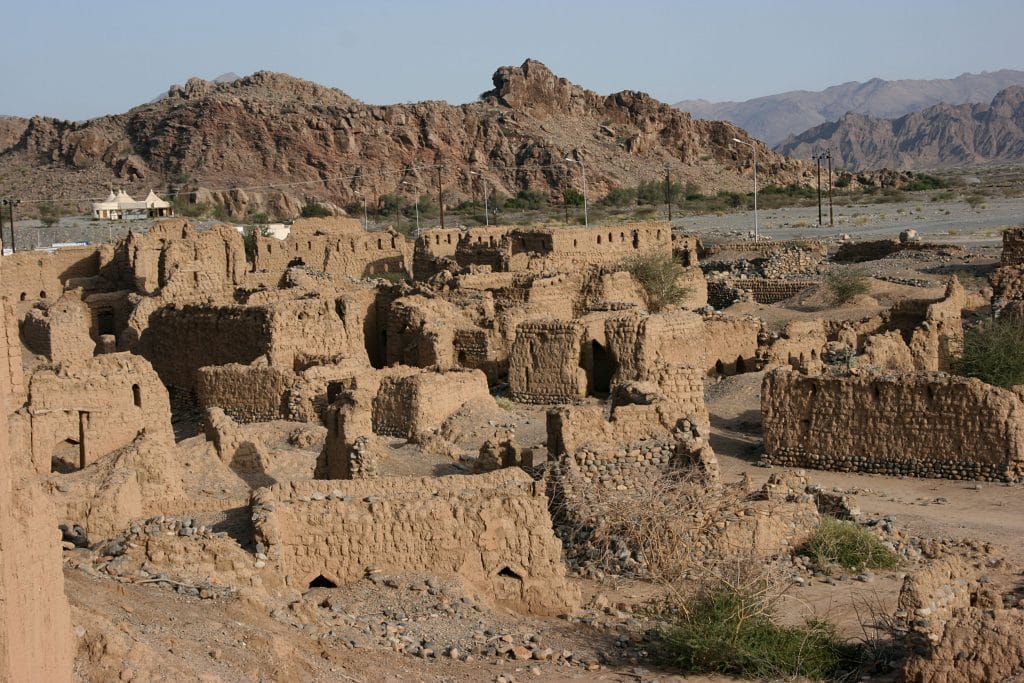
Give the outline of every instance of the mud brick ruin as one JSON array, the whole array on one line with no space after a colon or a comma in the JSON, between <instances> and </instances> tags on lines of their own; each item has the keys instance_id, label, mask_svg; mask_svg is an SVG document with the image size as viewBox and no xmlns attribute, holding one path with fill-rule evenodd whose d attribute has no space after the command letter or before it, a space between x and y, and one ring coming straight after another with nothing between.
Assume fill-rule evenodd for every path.
<instances>
[{"instance_id":1,"label":"mud brick ruin","mask_svg":"<svg viewBox=\"0 0 1024 683\"><path fill-rule=\"evenodd\" d=\"M266 547L269 561L277 565L286 582L305 587L319 576L335 584L349 583L374 572L393 573L413 568L437 575L457 575L498 603L541 614L559 614L578 606L578 595L566 584L559 543L551 530L543 487L517 468L485 474L437 478L393 478L357 481L295 482L258 490L252 504L258 540Z\"/></svg>"},{"instance_id":2,"label":"mud brick ruin","mask_svg":"<svg viewBox=\"0 0 1024 683\"><path fill-rule=\"evenodd\" d=\"M0 363L0 386L9 428L0 435L0 679L38 670L67 680L72 641L59 561L60 538L69 552L113 549L148 559L120 577L189 572L179 583L209 596L245 588L251 600L286 601L317 587L420 572L460 582L486 604L548 616L573 612L582 604L577 586L566 572L563 542L596 523L601 503L610 494L642 494L658 481L685 480L712 496L728 490L713 448L706 390L723 377L766 370L761 395L764 464L927 477L1016 481L1024 474L1024 406L1019 393L948 374L962 347L968 295L954 277L942 296L899 302L860 321L804 317L770 329L750 309L817 288L831 263L824 243L724 243L706 246L662 222L576 228L497 226L424 230L413 242L394 231L369 232L351 218L297 220L286 239L253 235L249 262L243 237L229 225L198 231L185 219L159 222L114 244L0 259L5 363ZM693 546L693 561L751 552L764 557L791 552L825 514L850 515L846 499L813 489L802 474L777 473L760 489L742 490L722 519L690 519L701 534ZM626 270L627 258L674 257L685 299L654 313L643 285ZM1024 231L1007 232L1002 268L993 276L1005 303L1024 299L1016 294ZM534 421L511 422L510 405L532 413ZM105 567L130 565L111 550Z\"/></svg>"},{"instance_id":3,"label":"mud brick ruin","mask_svg":"<svg viewBox=\"0 0 1024 683\"><path fill-rule=\"evenodd\" d=\"M844 471L861 471L881 474L1000 481L1018 481L1024 473L1024 404L1015 392L985 384L979 380L916 372L895 378L877 375L807 377L794 370L779 369L767 375L763 388L763 426L765 437L765 460L774 464Z\"/></svg>"}]
</instances>

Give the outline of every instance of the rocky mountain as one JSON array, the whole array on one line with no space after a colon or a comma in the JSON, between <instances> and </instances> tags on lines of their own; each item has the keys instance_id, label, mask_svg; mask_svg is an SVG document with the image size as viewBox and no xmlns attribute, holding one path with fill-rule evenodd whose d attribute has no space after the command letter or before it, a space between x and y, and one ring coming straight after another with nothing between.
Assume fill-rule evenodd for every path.
<instances>
[{"instance_id":1,"label":"rocky mountain","mask_svg":"<svg viewBox=\"0 0 1024 683\"><path fill-rule=\"evenodd\" d=\"M853 170L876 168L925 169L947 166L976 165L997 162L1019 162L1024 160L1024 87L1016 86L1000 91L989 104L938 105L894 119L883 119L852 113L847 114L837 121L821 125L788 139L777 148L780 152L798 158L810 158L816 149L832 148L840 166Z\"/></svg>"},{"instance_id":2,"label":"rocky mountain","mask_svg":"<svg viewBox=\"0 0 1024 683\"><path fill-rule=\"evenodd\" d=\"M793 91L737 102L709 102L705 100L680 101L675 106L699 118L718 119L729 121L747 130L756 137L774 146L790 136L827 122L837 120L849 111L881 118L896 118L940 103L953 104L989 102L999 91L1014 85L1024 85L1024 70L1000 70L976 74L966 73L952 79L917 80L913 79L889 81L875 78L865 82L849 82L819 91Z\"/></svg>"},{"instance_id":3,"label":"rocky mountain","mask_svg":"<svg viewBox=\"0 0 1024 683\"><path fill-rule=\"evenodd\" d=\"M382 106L364 104L337 90L282 74L262 72L217 85L197 78L169 89L167 97L120 114L78 123L44 117L0 119L0 185L6 195L30 199L75 199L105 195L110 184L143 194L150 186L164 192L188 192L202 200L222 202L237 216L264 210L280 216L294 215L307 197L343 204L388 193L411 195L436 192L438 167L448 203L480 193L480 172L490 188L509 195L528 188L559 197L566 188L581 186L580 167L565 161L566 156L584 160L590 197L600 197L609 187L662 177L667 165L678 182L692 181L706 192L749 188L750 152L731 140L749 136L730 123L698 120L641 92L628 91L602 96L559 78L539 62L528 60L520 66L498 68L492 86L477 102L455 106L438 101ZM787 160L757 142L765 182L789 183L809 176L805 164Z\"/></svg>"}]
</instances>

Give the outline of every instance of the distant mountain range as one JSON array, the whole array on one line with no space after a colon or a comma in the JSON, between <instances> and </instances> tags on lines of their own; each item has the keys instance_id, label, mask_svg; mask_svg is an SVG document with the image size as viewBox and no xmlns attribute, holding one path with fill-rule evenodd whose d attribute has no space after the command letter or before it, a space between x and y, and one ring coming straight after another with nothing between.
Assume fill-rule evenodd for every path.
<instances>
[{"instance_id":1,"label":"distant mountain range","mask_svg":"<svg viewBox=\"0 0 1024 683\"><path fill-rule=\"evenodd\" d=\"M936 105L895 119L883 119L850 112L835 122L823 124L788 139L775 149L786 155L797 158L810 158L815 150L831 148L839 166L854 170L876 169L883 167L898 169L926 169L947 166L978 165L1000 162L1019 162L1024 160L1024 87L1015 86L1001 90L989 104Z\"/></svg>"},{"instance_id":2,"label":"distant mountain range","mask_svg":"<svg viewBox=\"0 0 1024 683\"><path fill-rule=\"evenodd\" d=\"M725 120L735 124L771 146L775 146L787 138L824 123L838 120L849 112L880 118L896 118L942 103L950 105L989 102L1000 91L1015 85L1024 85L1024 70L1000 70L977 74L965 73L953 79L911 80L888 81L876 78L865 82L849 82L817 92L793 91L737 102L709 102L705 100L680 101L675 106L701 119Z\"/></svg>"}]
</instances>

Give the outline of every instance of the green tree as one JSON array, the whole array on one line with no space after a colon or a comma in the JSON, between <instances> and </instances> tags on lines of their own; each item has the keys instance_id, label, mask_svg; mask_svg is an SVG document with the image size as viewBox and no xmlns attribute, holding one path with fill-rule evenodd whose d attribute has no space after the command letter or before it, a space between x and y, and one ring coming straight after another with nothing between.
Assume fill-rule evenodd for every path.
<instances>
[{"instance_id":1,"label":"green tree","mask_svg":"<svg viewBox=\"0 0 1024 683\"><path fill-rule=\"evenodd\" d=\"M649 254L640 254L627 258L622 264L622 269L630 273L642 287L648 308L653 314L671 305L677 304L689 294L689 289L680 285L678 281L685 273L685 268L668 254L651 253Z\"/></svg>"},{"instance_id":2,"label":"green tree","mask_svg":"<svg viewBox=\"0 0 1024 683\"><path fill-rule=\"evenodd\" d=\"M62 211L60 207L50 202L46 202L39 205L39 217L42 223L47 227L51 227L59 221L62 215Z\"/></svg>"},{"instance_id":3,"label":"green tree","mask_svg":"<svg viewBox=\"0 0 1024 683\"><path fill-rule=\"evenodd\" d=\"M584 195L574 189L570 188L564 191L563 196L564 203L569 206L584 206Z\"/></svg>"},{"instance_id":4,"label":"green tree","mask_svg":"<svg viewBox=\"0 0 1024 683\"><path fill-rule=\"evenodd\" d=\"M954 370L961 375L976 377L988 383L1007 388L1024 383L1024 319L1014 314L984 321L977 326L965 332L962 357L954 365Z\"/></svg>"}]
</instances>

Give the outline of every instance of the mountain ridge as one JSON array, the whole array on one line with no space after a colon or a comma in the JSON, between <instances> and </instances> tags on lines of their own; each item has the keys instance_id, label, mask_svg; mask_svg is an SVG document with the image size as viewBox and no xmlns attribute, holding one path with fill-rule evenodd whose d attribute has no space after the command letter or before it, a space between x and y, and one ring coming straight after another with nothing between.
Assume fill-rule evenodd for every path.
<instances>
[{"instance_id":1,"label":"mountain ridge","mask_svg":"<svg viewBox=\"0 0 1024 683\"><path fill-rule=\"evenodd\" d=\"M557 198L566 188L579 186L579 168L563 160L568 156L585 161L589 191L595 198L611 187L662 177L667 165L679 182L695 182L703 191L742 190L749 186L750 151L732 142L733 137L748 138L746 132L728 123L697 120L636 90L600 95L557 76L539 61L527 60L521 65L497 68L490 89L476 102L456 106L436 101L381 106L362 103L340 90L276 72L258 72L221 85L195 78L169 88L167 98L78 124L46 117L0 120L0 174L10 196L64 199L95 196L115 184L140 193L151 187L171 192L184 191L224 204L237 217L256 211L293 216L307 197L343 205L364 196L378 197L386 193L434 193L437 179L429 168L441 165L441 183L454 201L478 193L481 179L470 171L483 173L489 188L508 194L530 187ZM810 173L804 164L785 159L756 141L765 182L798 182ZM210 188L288 185L295 189L278 191L214 191Z\"/></svg>"},{"instance_id":2,"label":"mountain ridge","mask_svg":"<svg viewBox=\"0 0 1024 683\"><path fill-rule=\"evenodd\" d=\"M775 149L792 157L808 158L817 150L831 147L838 163L852 171L883 167L915 170L954 166L1024 161L1024 86L1013 86L999 91L988 104L937 105L893 119L878 118L852 112L846 114L837 121L825 123L789 138Z\"/></svg>"},{"instance_id":3,"label":"mountain ridge","mask_svg":"<svg viewBox=\"0 0 1024 683\"><path fill-rule=\"evenodd\" d=\"M827 122L837 120L848 112L864 113L879 118L896 118L940 103L955 104L988 102L1001 90L1012 85L1024 85L1024 70L1002 69L990 72L964 73L952 79L904 79L888 81L877 77L862 82L850 81L817 91L795 90L741 101L709 102L705 100L684 100L673 105L697 117L727 120L743 128L773 147L786 138Z\"/></svg>"}]
</instances>

